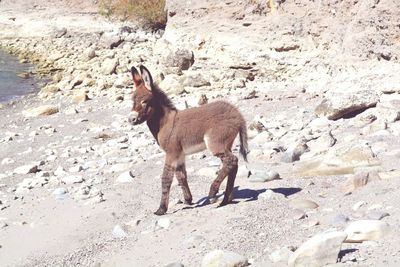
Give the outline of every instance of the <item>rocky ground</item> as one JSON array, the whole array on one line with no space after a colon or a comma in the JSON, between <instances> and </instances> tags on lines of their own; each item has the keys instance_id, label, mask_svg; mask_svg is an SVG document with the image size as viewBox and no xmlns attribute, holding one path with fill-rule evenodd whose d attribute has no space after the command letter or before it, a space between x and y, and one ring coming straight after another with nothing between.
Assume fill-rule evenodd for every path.
<instances>
[{"instance_id":1,"label":"rocky ground","mask_svg":"<svg viewBox=\"0 0 400 267\"><path fill-rule=\"evenodd\" d=\"M94 4L71 1L4 1L0 1L0 43L3 49L19 56L21 62L34 62L39 67L30 75L50 77L39 93L3 105L0 111L0 262L6 266L167 266L254 266L400 266L399 210L400 164L400 27L400 5L395 1L282 1L273 12L264 1L168 1L169 21L165 31L148 32L131 23L108 20L97 15ZM147 65L160 86L180 109L199 105L199 100L224 99L238 106L248 123L250 151L248 164L241 160L235 188L235 203L221 208L208 204L205 197L219 167L219 161L206 152L187 157L188 179L196 204L190 207L180 203L181 193L177 183L173 183L169 212L161 218L152 214L158 206L161 188L160 177L164 157L145 125L131 126L126 119L131 106L130 95L133 88L128 69L139 64Z\"/></svg>"}]
</instances>

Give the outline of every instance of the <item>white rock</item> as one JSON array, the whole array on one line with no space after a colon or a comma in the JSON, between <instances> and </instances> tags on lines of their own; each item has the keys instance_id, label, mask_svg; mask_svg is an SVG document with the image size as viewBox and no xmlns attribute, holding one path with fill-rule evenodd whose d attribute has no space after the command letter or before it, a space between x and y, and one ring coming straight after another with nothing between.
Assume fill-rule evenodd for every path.
<instances>
[{"instance_id":1,"label":"white rock","mask_svg":"<svg viewBox=\"0 0 400 267\"><path fill-rule=\"evenodd\" d=\"M197 171L197 175L208 177L212 177L216 176L216 170L217 169L208 167L204 167L202 168Z\"/></svg>"},{"instance_id":2,"label":"white rock","mask_svg":"<svg viewBox=\"0 0 400 267\"><path fill-rule=\"evenodd\" d=\"M378 240L386 236L390 231L390 226L386 222L378 220L361 220L350 223L345 230L348 236L345 242L349 242L350 243L368 241L374 240Z\"/></svg>"},{"instance_id":3,"label":"white rock","mask_svg":"<svg viewBox=\"0 0 400 267\"><path fill-rule=\"evenodd\" d=\"M132 172L131 171L128 171L124 172L117 177L116 182L117 183L130 183L134 181L134 176Z\"/></svg>"},{"instance_id":4,"label":"white rock","mask_svg":"<svg viewBox=\"0 0 400 267\"><path fill-rule=\"evenodd\" d=\"M160 228L167 229L168 229L171 223L170 219L168 218L160 218L162 219L158 219L156 223L156 226Z\"/></svg>"},{"instance_id":5,"label":"white rock","mask_svg":"<svg viewBox=\"0 0 400 267\"><path fill-rule=\"evenodd\" d=\"M291 267L322 266L329 264L333 264L337 262L338 255L341 249L341 245L348 235L344 232L334 231L326 231L328 232L321 233L314 236L301 245L290 257L287 264Z\"/></svg>"},{"instance_id":6,"label":"white rock","mask_svg":"<svg viewBox=\"0 0 400 267\"><path fill-rule=\"evenodd\" d=\"M9 158L4 158L1 162L2 166L3 165L11 164L15 162L13 159Z\"/></svg>"},{"instance_id":7,"label":"white rock","mask_svg":"<svg viewBox=\"0 0 400 267\"><path fill-rule=\"evenodd\" d=\"M62 182L68 185L72 184L79 183L83 182L83 180L82 176L78 176L70 175L69 176L65 176L61 178L61 182Z\"/></svg>"},{"instance_id":8,"label":"white rock","mask_svg":"<svg viewBox=\"0 0 400 267\"><path fill-rule=\"evenodd\" d=\"M113 237L116 238L121 239L127 237L128 235L125 231L121 225L118 224L114 226L112 233Z\"/></svg>"},{"instance_id":9,"label":"white rock","mask_svg":"<svg viewBox=\"0 0 400 267\"><path fill-rule=\"evenodd\" d=\"M34 173L38 172L38 166L34 164L29 164L31 165L25 165L18 167L15 170L14 168L14 173L19 174L25 174Z\"/></svg>"},{"instance_id":10,"label":"white rock","mask_svg":"<svg viewBox=\"0 0 400 267\"><path fill-rule=\"evenodd\" d=\"M278 262L287 262L289 258L293 253L293 249L287 247L283 247L274 251L269 255L269 259L273 262L275 263Z\"/></svg>"},{"instance_id":11,"label":"white rock","mask_svg":"<svg viewBox=\"0 0 400 267\"><path fill-rule=\"evenodd\" d=\"M205 255L202 260L201 265L201 267L241 267L248 266L248 260L244 257L243 256L233 252L220 250L213 250Z\"/></svg>"}]
</instances>

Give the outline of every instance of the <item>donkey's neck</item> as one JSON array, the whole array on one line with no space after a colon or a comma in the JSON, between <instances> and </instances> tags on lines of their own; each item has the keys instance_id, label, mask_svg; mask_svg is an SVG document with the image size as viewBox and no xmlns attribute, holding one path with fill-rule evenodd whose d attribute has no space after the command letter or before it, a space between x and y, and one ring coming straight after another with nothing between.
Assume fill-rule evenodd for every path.
<instances>
[{"instance_id":1,"label":"donkey's neck","mask_svg":"<svg viewBox=\"0 0 400 267\"><path fill-rule=\"evenodd\" d=\"M158 139L158 135L161 129L166 125L171 114L177 112L175 109L172 109L166 106L158 106L155 110L151 117L147 120L147 124L152 134L156 140L158 144L160 143Z\"/></svg>"}]
</instances>

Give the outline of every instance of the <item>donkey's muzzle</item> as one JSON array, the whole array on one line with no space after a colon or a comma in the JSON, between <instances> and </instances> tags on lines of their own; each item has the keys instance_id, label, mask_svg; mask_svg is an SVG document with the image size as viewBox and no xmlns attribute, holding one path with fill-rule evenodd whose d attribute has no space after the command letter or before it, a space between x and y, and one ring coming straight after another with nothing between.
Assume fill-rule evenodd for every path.
<instances>
[{"instance_id":1,"label":"donkey's muzzle","mask_svg":"<svg viewBox=\"0 0 400 267\"><path fill-rule=\"evenodd\" d=\"M129 124L130 122L133 125L139 124L140 120L139 122L139 113L135 111L131 111L128 117Z\"/></svg>"}]
</instances>

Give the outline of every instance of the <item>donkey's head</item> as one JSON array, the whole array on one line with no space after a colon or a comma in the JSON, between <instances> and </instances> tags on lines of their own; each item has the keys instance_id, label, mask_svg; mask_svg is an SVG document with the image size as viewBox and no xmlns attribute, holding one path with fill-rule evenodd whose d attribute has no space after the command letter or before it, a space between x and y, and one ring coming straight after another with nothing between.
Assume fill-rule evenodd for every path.
<instances>
[{"instance_id":1,"label":"donkey's head","mask_svg":"<svg viewBox=\"0 0 400 267\"><path fill-rule=\"evenodd\" d=\"M135 85L132 96L133 106L128 119L131 124L135 125L140 124L147 120L154 112L153 90L153 83L151 75L147 68L141 65L139 68L140 70L140 75L135 67L132 67L131 70L132 77Z\"/></svg>"}]
</instances>

